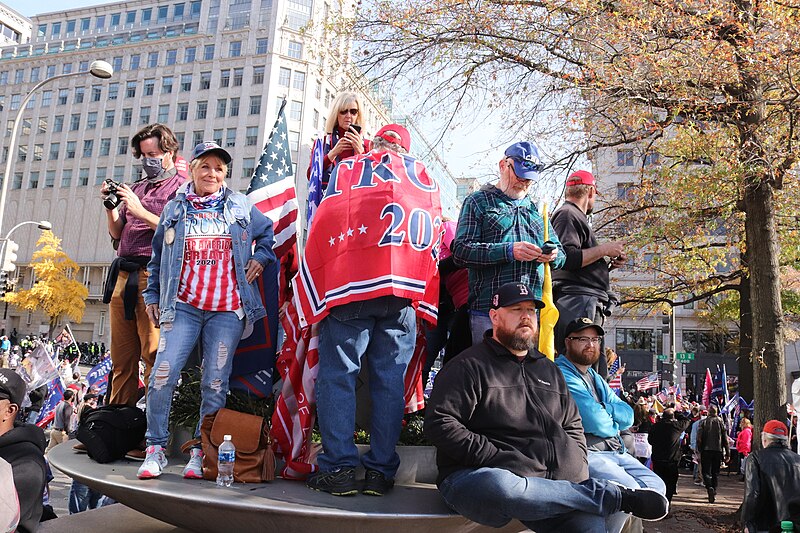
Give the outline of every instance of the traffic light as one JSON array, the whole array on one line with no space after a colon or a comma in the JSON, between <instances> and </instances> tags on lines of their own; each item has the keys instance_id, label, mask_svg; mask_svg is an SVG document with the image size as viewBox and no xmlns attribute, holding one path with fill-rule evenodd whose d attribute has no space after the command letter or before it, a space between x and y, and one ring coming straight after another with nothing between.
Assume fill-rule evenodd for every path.
<instances>
[{"instance_id":1,"label":"traffic light","mask_svg":"<svg viewBox=\"0 0 800 533\"><path fill-rule=\"evenodd\" d=\"M6 293L8 289L7 290L8 277L8 273L0 270L0 297L4 297Z\"/></svg>"},{"instance_id":2,"label":"traffic light","mask_svg":"<svg viewBox=\"0 0 800 533\"><path fill-rule=\"evenodd\" d=\"M15 263L17 259L17 252L19 248L18 244L11 240L7 240L4 253L2 262L2 266L0 266L0 270L7 272L12 272L16 270L16 266Z\"/></svg>"}]
</instances>

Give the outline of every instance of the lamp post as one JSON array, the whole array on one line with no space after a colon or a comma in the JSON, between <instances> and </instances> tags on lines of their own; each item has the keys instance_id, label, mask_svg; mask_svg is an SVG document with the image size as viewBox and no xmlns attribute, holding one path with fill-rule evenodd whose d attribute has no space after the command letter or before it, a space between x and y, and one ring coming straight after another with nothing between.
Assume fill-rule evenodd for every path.
<instances>
[{"instance_id":1,"label":"lamp post","mask_svg":"<svg viewBox=\"0 0 800 533\"><path fill-rule=\"evenodd\" d=\"M12 233L21 226L29 224L36 224L39 229L44 231L52 229L52 223L43 219L42 221L24 221L19 223L10 229L2 241L2 247L0 250L0 264L5 262L6 247ZM5 302L2 324L2 328L0 328L0 334L5 335L8 306L8 302ZM17 283L15 280L12 285Z\"/></svg>"},{"instance_id":2,"label":"lamp post","mask_svg":"<svg viewBox=\"0 0 800 533\"><path fill-rule=\"evenodd\" d=\"M79 75L85 75L88 71L81 71L65 74L57 75L43 80L34 86L28 93L22 101L13 123L11 135L8 142L8 154L0 194L0 231L2 228L8 188L8 183L11 177L12 165L14 157L14 148L22 115L30 99L37 90L46 84L56 80ZM89 73L94 76L101 79L109 79L113 74L113 68L108 62L100 60L95 60L90 65Z\"/></svg>"}]
</instances>

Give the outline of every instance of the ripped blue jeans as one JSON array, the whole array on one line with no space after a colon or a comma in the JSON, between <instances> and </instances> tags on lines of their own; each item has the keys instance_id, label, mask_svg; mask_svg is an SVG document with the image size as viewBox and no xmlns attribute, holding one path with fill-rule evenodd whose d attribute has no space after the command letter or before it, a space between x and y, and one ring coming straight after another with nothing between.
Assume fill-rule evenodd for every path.
<instances>
[{"instance_id":1,"label":"ripped blue jeans","mask_svg":"<svg viewBox=\"0 0 800 533\"><path fill-rule=\"evenodd\" d=\"M177 302L174 322L161 324L159 345L149 382L147 397L147 445L157 445L166 446L169 436L169 415L173 396L181 371L198 340L201 344L203 361L202 368L200 422L206 414L213 413L225 406L234 353L244 330L244 319L239 319L234 312L222 312L204 311L182 302ZM200 423L195 431L195 437L199 437Z\"/></svg>"}]
</instances>

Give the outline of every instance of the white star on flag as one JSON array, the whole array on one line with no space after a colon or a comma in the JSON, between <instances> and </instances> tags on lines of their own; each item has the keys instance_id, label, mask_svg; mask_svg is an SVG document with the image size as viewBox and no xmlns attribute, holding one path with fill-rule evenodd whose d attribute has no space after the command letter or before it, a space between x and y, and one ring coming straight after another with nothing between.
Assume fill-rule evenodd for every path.
<instances>
[{"instance_id":1,"label":"white star on flag","mask_svg":"<svg viewBox=\"0 0 800 533\"><path fill-rule=\"evenodd\" d=\"M362 224L362 226L358 228L359 230L359 234L366 234L366 232L368 228Z\"/></svg>"},{"instance_id":2,"label":"white star on flag","mask_svg":"<svg viewBox=\"0 0 800 533\"><path fill-rule=\"evenodd\" d=\"M354 232L355 231L351 228L348 228L347 232L347 236L349 237L353 236Z\"/></svg>"}]
</instances>

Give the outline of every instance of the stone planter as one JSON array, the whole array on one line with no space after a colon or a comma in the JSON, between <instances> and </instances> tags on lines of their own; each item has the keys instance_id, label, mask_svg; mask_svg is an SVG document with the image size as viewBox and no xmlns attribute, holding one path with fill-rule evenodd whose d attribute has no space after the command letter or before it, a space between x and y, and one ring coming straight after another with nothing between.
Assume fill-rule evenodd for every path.
<instances>
[{"instance_id":1,"label":"stone planter","mask_svg":"<svg viewBox=\"0 0 800 533\"><path fill-rule=\"evenodd\" d=\"M395 478L396 483L401 484L427 483L434 484L438 473L436 465L436 451L434 446L399 446L395 447L400 458L400 465ZM369 450L369 445L356 445L359 450L359 455L362 455ZM363 468L359 468L357 474L359 478L363 476Z\"/></svg>"}]
</instances>

